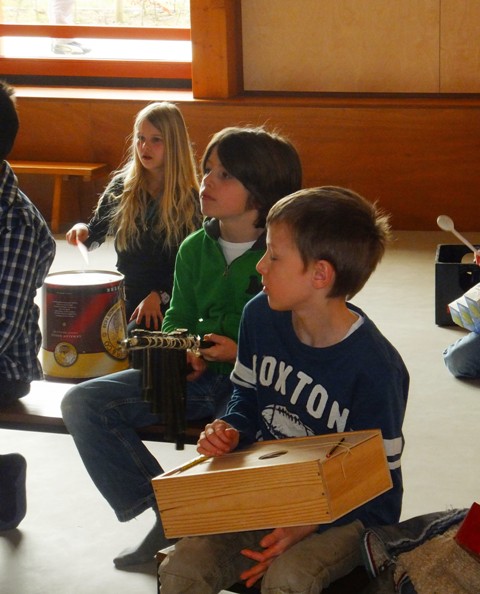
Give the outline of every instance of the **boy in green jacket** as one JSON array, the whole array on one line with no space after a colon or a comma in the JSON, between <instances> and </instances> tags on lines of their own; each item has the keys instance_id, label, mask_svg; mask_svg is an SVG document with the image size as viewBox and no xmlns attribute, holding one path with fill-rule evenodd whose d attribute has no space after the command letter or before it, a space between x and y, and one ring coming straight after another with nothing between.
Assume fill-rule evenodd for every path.
<instances>
[{"instance_id":1,"label":"boy in green jacket","mask_svg":"<svg viewBox=\"0 0 480 594\"><path fill-rule=\"evenodd\" d=\"M225 129L214 135L206 150L202 160L203 177L200 190L201 211L205 218L203 228L184 240L177 255L172 301L163 321L162 330L168 332L182 328L214 344L202 351L202 357L188 356L192 371L188 377L186 406L188 419L213 418L222 414L232 392L230 376L237 353L237 337L243 306L261 290L260 277L255 267L265 250L265 220L270 207L282 197L301 188L301 164L296 150L286 138L261 128L234 128ZM86 468L97 487L113 508L120 521L128 521L149 508L153 508L157 517L155 525L139 546L122 552L113 562L117 568L153 561L156 552L171 543L165 537L150 480L164 471L137 435L134 429L158 423L160 419L141 398L140 371L132 369L84 382L68 391L61 406L66 426L73 437Z\"/></svg>"}]
</instances>

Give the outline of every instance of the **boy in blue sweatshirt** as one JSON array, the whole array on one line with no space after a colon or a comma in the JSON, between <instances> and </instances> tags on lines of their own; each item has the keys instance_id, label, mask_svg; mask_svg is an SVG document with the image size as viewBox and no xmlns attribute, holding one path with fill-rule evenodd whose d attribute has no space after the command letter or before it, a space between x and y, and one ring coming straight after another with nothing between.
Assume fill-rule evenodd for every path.
<instances>
[{"instance_id":1,"label":"boy in blue sweatshirt","mask_svg":"<svg viewBox=\"0 0 480 594\"><path fill-rule=\"evenodd\" d=\"M246 304L240 327L237 359L232 375L234 392L225 415L207 425L198 442L198 453L219 456L255 441L379 428L382 432L393 484L392 489L329 525L312 525L187 538L180 541L160 566L161 594L214 594L242 578L249 587L262 578L261 593L289 594L302 593L317 594L332 581L348 573L360 562L360 537L365 527L399 522L403 491L400 461L404 443L402 429L408 393L409 376L401 357L362 310L347 301L362 288L382 257L389 234L387 218L365 199L350 190L334 187L323 187L299 191L281 200L272 207L267 218L267 250L256 268L262 276L263 292Z\"/></svg>"}]
</instances>

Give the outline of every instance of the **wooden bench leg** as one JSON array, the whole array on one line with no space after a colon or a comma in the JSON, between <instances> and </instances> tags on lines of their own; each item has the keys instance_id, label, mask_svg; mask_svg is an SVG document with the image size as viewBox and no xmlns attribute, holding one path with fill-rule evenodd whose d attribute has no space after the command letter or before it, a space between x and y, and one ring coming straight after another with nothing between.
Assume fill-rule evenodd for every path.
<instances>
[{"instance_id":1,"label":"wooden bench leg","mask_svg":"<svg viewBox=\"0 0 480 594\"><path fill-rule=\"evenodd\" d=\"M62 187L62 175L54 175L54 184L53 197L51 217L51 231L55 234L59 232L60 216L61 201Z\"/></svg>"}]
</instances>

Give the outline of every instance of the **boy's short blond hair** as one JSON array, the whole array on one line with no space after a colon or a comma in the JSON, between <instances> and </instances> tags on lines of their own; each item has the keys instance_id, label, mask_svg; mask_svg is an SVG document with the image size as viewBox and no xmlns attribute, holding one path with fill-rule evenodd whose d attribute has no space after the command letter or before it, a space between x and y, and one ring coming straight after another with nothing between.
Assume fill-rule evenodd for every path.
<instances>
[{"instance_id":1,"label":"boy's short blond hair","mask_svg":"<svg viewBox=\"0 0 480 594\"><path fill-rule=\"evenodd\" d=\"M335 280L328 296L350 298L360 291L382 258L390 235L389 216L378 210L376 206L358 194L348 189L332 186L322 186L298 191L282 199L271 208L267 218L267 227L272 224L281 223L288 225L305 266L316 260L327 260L335 270Z\"/></svg>"}]
</instances>

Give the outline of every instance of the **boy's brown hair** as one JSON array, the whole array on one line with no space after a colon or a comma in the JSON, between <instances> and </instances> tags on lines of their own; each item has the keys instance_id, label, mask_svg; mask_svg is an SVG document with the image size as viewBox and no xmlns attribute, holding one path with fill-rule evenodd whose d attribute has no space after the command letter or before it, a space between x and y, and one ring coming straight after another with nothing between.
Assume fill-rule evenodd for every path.
<instances>
[{"instance_id":1,"label":"boy's brown hair","mask_svg":"<svg viewBox=\"0 0 480 594\"><path fill-rule=\"evenodd\" d=\"M254 227L264 228L267 214L271 206L279 199L301 188L302 176L302 169L300 159L296 149L287 137L273 131L269 131L262 126L256 127L247 126L245 127L228 127L216 133L212 138L204 152L201 162L202 173L205 173L206 165L213 149L217 149L219 159L222 165L230 174L241 182L250 194L248 207L258 209L258 216Z\"/></svg>"},{"instance_id":2,"label":"boy's brown hair","mask_svg":"<svg viewBox=\"0 0 480 594\"><path fill-rule=\"evenodd\" d=\"M390 235L389 217L377 209L376 205L371 203L358 194L348 189L332 186L322 186L298 191L282 199L272 207L267 218L267 226L276 223L285 223L290 229L305 266L316 260L327 260L335 270L335 281L327 297L341 297L350 298L360 291L382 258Z\"/></svg>"}]
</instances>

